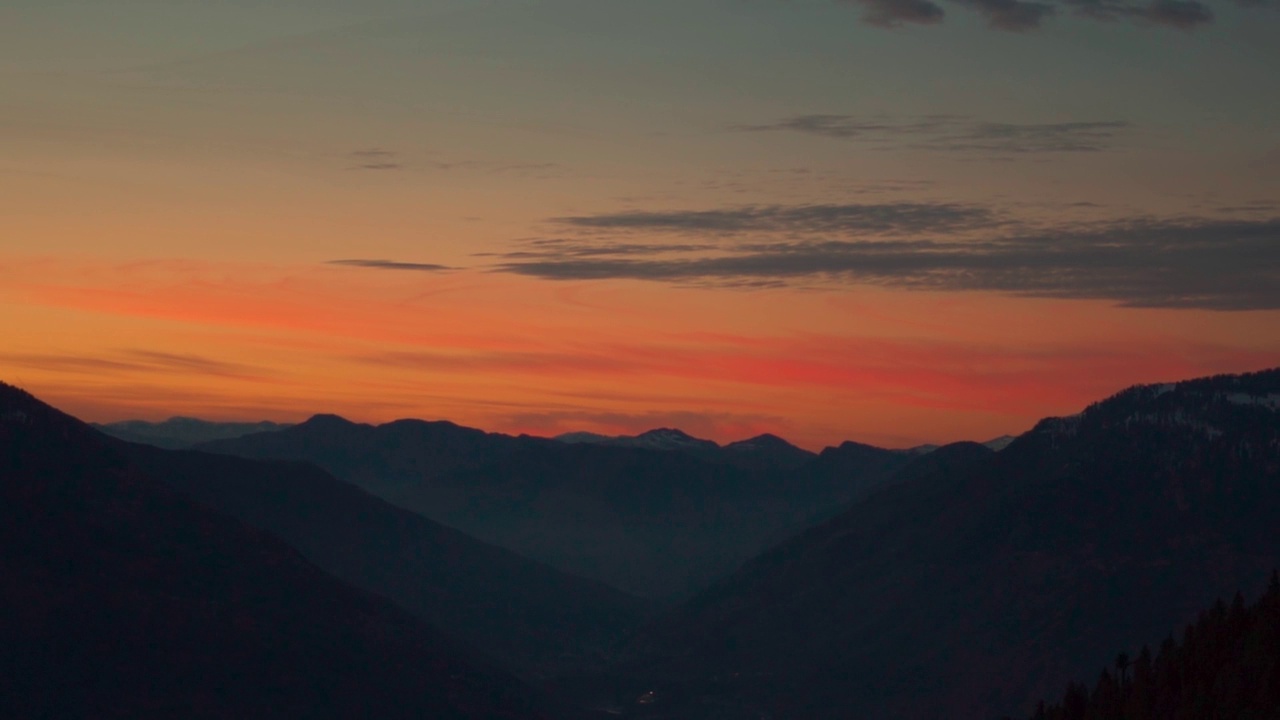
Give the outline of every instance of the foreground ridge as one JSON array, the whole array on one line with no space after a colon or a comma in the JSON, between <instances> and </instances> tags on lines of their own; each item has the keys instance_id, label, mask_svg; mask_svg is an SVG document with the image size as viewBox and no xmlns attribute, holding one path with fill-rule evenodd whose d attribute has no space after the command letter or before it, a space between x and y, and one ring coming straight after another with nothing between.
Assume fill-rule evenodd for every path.
<instances>
[{"instance_id":1,"label":"foreground ridge","mask_svg":"<svg viewBox=\"0 0 1280 720\"><path fill-rule=\"evenodd\" d=\"M1062 699L1047 705L1041 701L1031 720L1084 720L1088 718L1122 718L1126 720L1195 720L1201 718L1280 718L1280 575L1273 573L1268 590L1248 608L1239 592L1229 606L1220 599L1210 610L1203 611L1194 623L1187 625L1180 641L1169 635L1154 654L1145 644L1133 659L1126 653L1119 654L1113 668L1103 669L1091 692L1084 683L1070 683Z\"/></svg>"}]
</instances>

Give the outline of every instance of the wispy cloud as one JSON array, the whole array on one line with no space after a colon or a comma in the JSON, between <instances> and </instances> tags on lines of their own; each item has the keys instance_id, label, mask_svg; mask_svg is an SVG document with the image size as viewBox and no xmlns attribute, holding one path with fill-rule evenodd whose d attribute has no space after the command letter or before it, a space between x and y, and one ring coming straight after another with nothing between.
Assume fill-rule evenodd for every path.
<instances>
[{"instance_id":1,"label":"wispy cloud","mask_svg":"<svg viewBox=\"0 0 1280 720\"><path fill-rule=\"evenodd\" d=\"M383 259L339 259L329 261L325 264L333 265L371 269L428 272L439 272L453 270L451 266L429 263L395 261Z\"/></svg>"},{"instance_id":2,"label":"wispy cloud","mask_svg":"<svg viewBox=\"0 0 1280 720\"><path fill-rule=\"evenodd\" d=\"M769 123L734 125L731 130L743 132L794 132L886 147L900 147L944 152L1001 155L1095 152L1111 149L1122 134L1132 129L1131 123L1121 120L1113 120L1049 123L1017 123L980 121L968 117L946 115L907 117L870 117L841 114L808 114L793 116Z\"/></svg>"},{"instance_id":3,"label":"wispy cloud","mask_svg":"<svg viewBox=\"0 0 1280 720\"><path fill-rule=\"evenodd\" d=\"M353 151L349 156L356 164L349 169L355 170L388 171L402 170L406 167L400 159L398 152L377 148L371 148Z\"/></svg>"},{"instance_id":4,"label":"wispy cloud","mask_svg":"<svg viewBox=\"0 0 1280 720\"><path fill-rule=\"evenodd\" d=\"M1077 15L1097 20L1110 22L1128 19L1143 21L1154 24L1183 29L1190 29L1213 22L1214 16L1210 8L1197 0L1156 0L1143 4L1128 2L1121 0L1064 0L1065 4L1074 10Z\"/></svg>"},{"instance_id":5,"label":"wispy cloud","mask_svg":"<svg viewBox=\"0 0 1280 720\"><path fill-rule=\"evenodd\" d=\"M256 368L197 355L170 353L139 349L116 351L109 356L88 356L73 354L43 353L12 353L0 354L0 363L17 367L25 367L67 373L102 374L137 373L168 373L215 376L225 378L253 379L263 377L263 372Z\"/></svg>"},{"instance_id":6,"label":"wispy cloud","mask_svg":"<svg viewBox=\"0 0 1280 720\"><path fill-rule=\"evenodd\" d=\"M347 168L353 170L384 171L466 171L500 175L506 174L532 178L548 178L561 174L564 169L560 164L551 162L505 162L490 160L444 158L434 153L409 153L376 147L356 150L347 154L348 161L354 163Z\"/></svg>"},{"instance_id":7,"label":"wispy cloud","mask_svg":"<svg viewBox=\"0 0 1280 720\"><path fill-rule=\"evenodd\" d=\"M1007 31L1019 32L1039 28L1043 20L1056 14L1056 8L1052 5L1040 2L1031 2L1024 0L956 0L961 4L972 8L983 15L990 27Z\"/></svg>"},{"instance_id":8,"label":"wispy cloud","mask_svg":"<svg viewBox=\"0 0 1280 720\"><path fill-rule=\"evenodd\" d=\"M507 257L500 271L555 280L611 279L616 278L722 286L835 286L860 283L929 290L1001 292L1026 296L1109 300L1128 306L1233 310L1280 309L1280 219L1139 218L1041 228L1000 224L994 213L967 215L958 224L911 222L915 234L932 229L943 237L902 239L890 237L831 239L823 234L840 231L900 229L895 223L824 222L783 222L798 215L785 208L775 208L762 216L756 209L666 213L633 213L570 219L580 226L620 229L675 230L697 236L721 233L727 228L758 234L715 245L715 250L657 251L643 244L610 245L607 240L541 245ZM582 249L593 244L612 248L612 252L593 254ZM947 232L976 230L981 236L947 237ZM776 237L793 229L809 236Z\"/></svg>"},{"instance_id":9,"label":"wispy cloud","mask_svg":"<svg viewBox=\"0 0 1280 720\"><path fill-rule=\"evenodd\" d=\"M1209 6L1198 0L1151 0L1142 4L1121 0L1056 0L1052 2L1039 2L1031 0L950 0L956 4L976 11L985 18L989 27L1002 31L1023 32L1038 29L1047 20L1057 15L1060 6L1070 10L1078 17L1104 22L1131 21L1152 26L1189 30L1212 23L1216 17ZM858 5L863 8L862 21L869 25L886 28L897 28L912 24L932 25L944 22L946 10L932 0L836 0L842 4ZM1263 8L1275 6L1275 0L1235 0L1236 5L1247 8Z\"/></svg>"},{"instance_id":10,"label":"wispy cloud","mask_svg":"<svg viewBox=\"0 0 1280 720\"><path fill-rule=\"evenodd\" d=\"M554 222L582 229L665 231L716 233L770 232L775 233L835 233L918 234L924 232L950 232L998 225L1002 221L997 213L986 207L966 204L939 202L891 202L799 205L752 205L721 209L674 211L641 211L554 218Z\"/></svg>"},{"instance_id":11,"label":"wispy cloud","mask_svg":"<svg viewBox=\"0 0 1280 720\"><path fill-rule=\"evenodd\" d=\"M945 11L931 0L840 0L845 3L860 5L864 10L862 18L865 23L875 26L887 28L900 27L909 24L934 24L942 22L945 16Z\"/></svg>"}]
</instances>

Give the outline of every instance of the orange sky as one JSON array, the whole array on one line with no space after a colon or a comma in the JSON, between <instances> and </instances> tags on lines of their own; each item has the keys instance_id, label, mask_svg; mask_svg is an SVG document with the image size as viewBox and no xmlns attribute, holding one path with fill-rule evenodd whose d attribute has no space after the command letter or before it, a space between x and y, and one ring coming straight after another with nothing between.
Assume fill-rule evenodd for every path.
<instances>
[{"instance_id":1,"label":"orange sky","mask_svg":"<svg viewBox=\"0 0 1280 720\"><path fill-rule=\"evenodd\" d=\"M649 0L359 0L163 3L152 0L63 0L0 7L0 375L89 421L172 417L296 420L327 411L370 422L424 416L507 432L637 432L664 425L723 441L771 431L812 449L847 439L897 446L1019 433L1041 416L1070 413L1127 385L1280 365L1280 43L1280 14L1262 4L1220 2L1180 20L1122 13L1106 23L1067 4L1019 26L945 0L945 22L877 27L859 14L882 3Z\"/></svg>"},{"instance_id":2,"label":"orange sky","mask_svg":"<svg viewBox=\"0 0 1280 720\"><path fill-rule=\"evenodd\" d=\"M402 417L444 418L487 429L542 434L581 429L627 433L670 424L723 442L770 430L812 448L849 439L897 446L1017 433L1042 416L1069 413L1128 384L1257 369L1280 357L1271 313L1115 309L1104 302L1015 299L980 293L932 293L866 288L843 292L674 289L633 281L559 283L470 271L445 274L398 273L354 268L178 261L124 263L25 256L0 263L0 320L6 328L5 376L72 412L95 421L182 414L221 419L261 418L296 421L321 410L375 423Z\"/></svg>"}]
</instances>

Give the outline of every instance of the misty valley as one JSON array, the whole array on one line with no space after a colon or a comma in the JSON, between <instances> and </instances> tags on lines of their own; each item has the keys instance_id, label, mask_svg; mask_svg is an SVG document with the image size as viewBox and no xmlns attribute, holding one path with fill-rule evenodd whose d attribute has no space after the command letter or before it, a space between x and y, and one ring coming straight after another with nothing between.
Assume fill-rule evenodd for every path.
<instances>
[{"instance_id":1,"label":"misty valley","mask_svg":"<svg viewBox=\"0 0 1280 720\"><path fill-rule=\"evenodd\" d=\"M1132 387L1067 417L1045 418L1019 437L891 450L850 441L812 453L770 434L721 445L668 427L626 437L576 433L551 438L485 432L444 421L404 420L373 426L322 414L297 424L219 423L194 419L87 425L14 386L0 388L0 716L15 718L377 718L837 720L845 718L1076 719L1280 718L1280 370Z\"/></svg>"}]
</instances>

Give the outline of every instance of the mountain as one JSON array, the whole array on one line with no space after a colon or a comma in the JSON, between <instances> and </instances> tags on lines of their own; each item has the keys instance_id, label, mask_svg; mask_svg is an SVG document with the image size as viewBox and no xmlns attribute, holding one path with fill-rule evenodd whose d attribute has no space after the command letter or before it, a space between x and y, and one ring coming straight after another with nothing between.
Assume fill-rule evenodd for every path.
<instances>
[{"instance_id":1,"label":"mountain","mask_svg":"<svg viewBox=\"0 0 1280 720\"><path fill-rule=\"evenodd\" d=\"M146 444L169 449L185 449L204 442L241 437L253 433L272 432L288 428L293 425L265 421L252 423L228 422L214 422L185 417L175 417L161 422L152 422L140 420L132 420L101 424L90 424L96 429L110 436L130 442Z\"/></svg>"},{"instance_id":2,"label":"mountain","mask_svg":"<svg viewBox=\"0 0 1280 720\"><path fill-rule=\"evenodd\" d=\"M994 451L1000 451L1009 446L1016 438L1010 435L1004 435L987 441L981 444Z\"/></svg>"},{"instance_id":3,"label":"mountain","mask_svg":"<svg viewBox=\"0 0 1280 720\"><path fill-rule=\"evenodd\" d=\"M752 438L731 443L723 447L723 453L732 463L749 468L780 470L796 470L816 457L815 453L800 448L775 435L763 434Z\"/></svg>"},{"instance_id":4,"label":"mountain","mask_svg":"<svg viewBox=\"0 0 1280 720\"><path fill-rule=\"evenodd\" d=\"M687 452L709 460L726 462L750 469L795 469L814 457L815 453L800 448L773 434L764 434L722 446L712 441L693 437L678 429L659 428L634 436L609 436L587 432L566 433L555 437L557 441L569 444L592 444L623 447L637 447L658 450Z\"/></svg>"},{"instance_id":5,"label":"mountain","mask_svg":"<svg viewBox=\"0 0 1280 720\"><path fill-rule=\"evenodd\" d=\"M150 476L164 480L201 503L282 538L320 568L352 584L388 598L527 677L534 678L600 663L600 655L640 623L648 604L597 582L575 577L478 540L386 502L307 463L252 460L192 451L168 451L134 444L124 454Z\"/></svg>"},{"instance_id":6,"label":"mountain","mask_svg":"<svg viewBox=\"0 0 1280 720\"><path fill-rule=\"evenodd\" d=\"M331 416L318 416L293 428L202 445L200 449L251 458L306 460L397 505L491 543L643 597L664 599L700 590L770 544L835 511L910 460L890 451L861 445L861 451L814 458L780 440L763 440L728 450L670 429L642 433L643 443L566 443L547 439L490 434L444 422L404 420L373 427Z\"/></svg>"},{"instance_id":7,"label":"mountain","mask_svg":"<svg viewBox=\"0 0 1280 720\"><path fill-rule=\"evenodd\" d=\"M1103 669L1091 692L1084 683L1071 683L1061 701L1048 705L1039 705L1030 720L1085 720L1089 718L1124 718L1128 720L1158 720L1184 718L1280 718L1280 578L1274 574L1266 594L1248 608L1239 593L1230 606L1221 600L1186 627L1180 642L1170 634L1154 655L1146 645L1135 655L1119 654L1115 666Z\"/></svg>"},{"instance_id":8,"label":"mountain","mask_svg":"<svg viewBox=\"0 0 1280 720\"><path fill-rule=\"evenodd\" d=\"M514 720L546 717L533 693L405 611L323 573L274 537L195 503L134 465L116 442L10 386L0 385L0 649L0 716L16 718L59 717L130 718L343 718L352 717Z\"/></svg>"},{"instance_id":9,"label":"mountain","mask_svg":"<svg viewBox=\"0 0 1280 720\"><path fill-rule=\"evenodd\" d=\"M622 447L636 447L660 450L677 450L698 453L714 453L721 448L717 442L694 437L681 430L672 428L656 428L634 436L609 436L587 432L566 433L555 437L557 441L569 444L595 444Z\"/></svg>"},{"instance_id":10,"label":"mountain","mask_svg":"<svg viewBox=\"0 0 1280 720\"><path fill-rule=\"evenodd\" d=\"M1222 594L1259 589L1280 555L1280 370L1129 389L1070 418L1046 419L998 453L976 444L952 445L922 456L836 517L764 553L732 576L636 634L609 678L598 678L632 717L987 718L1030 712L1034 700L1055 693L1117 647L1134 646L1188 620Z\"/></svg>"}]
</instances>

